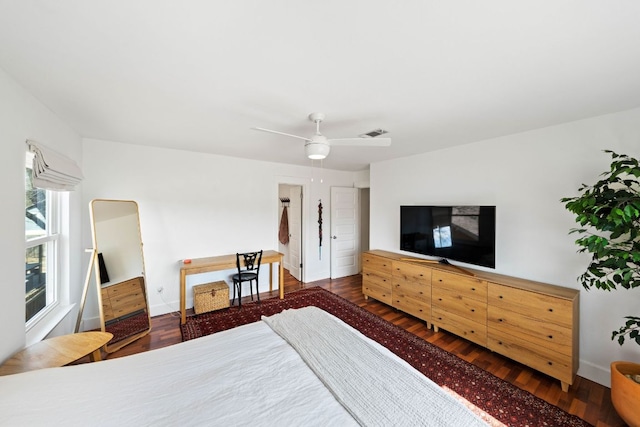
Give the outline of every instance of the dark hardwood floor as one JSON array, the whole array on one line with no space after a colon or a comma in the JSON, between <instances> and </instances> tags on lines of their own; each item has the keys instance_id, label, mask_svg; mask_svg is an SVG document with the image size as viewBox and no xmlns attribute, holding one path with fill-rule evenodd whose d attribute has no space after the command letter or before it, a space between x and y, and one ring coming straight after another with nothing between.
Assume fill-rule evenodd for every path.
<instances>
[{"instance_id":1,"label":"dark hardwood floor","mask_svg":"<svg viewBox=\"0 0 640 427\"><path fill-rule=\"evenodd\" d=\"M613 408L610 395L610 389L589 380L578 377L567 394L561 391L560 382L463 339L441 330L437 333L427 328L425 322L371 299L365 300L361 290L361 276L357 275L334 280L330 279L304 284L296 280L285 271L285 293L306 287L320 286L358 305L379 316L485 370L569 412L578 416L595 426L625 426ZM105 356L107 358L121 357L182 342L179 324L179 313L170 313L152 318L152 329L150 334L116 352ZM277 297L277 291L261 294L261 298Z\"/></svg>"}]
</instances>

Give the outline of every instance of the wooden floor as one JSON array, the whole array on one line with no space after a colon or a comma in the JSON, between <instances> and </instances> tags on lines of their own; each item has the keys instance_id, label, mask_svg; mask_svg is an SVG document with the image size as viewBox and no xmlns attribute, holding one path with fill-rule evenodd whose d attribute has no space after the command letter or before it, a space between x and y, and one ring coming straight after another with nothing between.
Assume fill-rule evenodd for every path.
<instances>
[{"instance_id":1,"label":"wooden floor","mask_svg":"<svg viewBox=\"0 0 640 427\"><path fill-rule=\"evenodd\" d=\"M358 305L379 316L485 370L569 412L578 416L595 426L625 426L613 408L610 396L610 389L578 376L568 393L561 392L560 382L442 330L437 333L427 328L425 322L371 299L365 300L361 291L361 275L332 280L326 280L305 284L297 281L285 271L285 292L290 292L305 287L320 286ZM105 356L105 358L114 358L159 348L181 342L181 335L179 327L179 313L172 313L152 318L152 329L150 334L114 353ZM276 297L278 292L261 294L261 298Z\"/></svg>"}]
</instances>

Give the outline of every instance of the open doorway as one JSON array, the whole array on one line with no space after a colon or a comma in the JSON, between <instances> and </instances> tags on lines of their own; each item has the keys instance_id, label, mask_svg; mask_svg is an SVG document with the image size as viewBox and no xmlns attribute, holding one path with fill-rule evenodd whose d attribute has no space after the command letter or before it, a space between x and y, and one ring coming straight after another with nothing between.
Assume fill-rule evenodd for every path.
<instances>
[{"instance_id":1,"label":"open doorway","mask_svg":"<svg viewBox=\"0 0 640 427\"><path fill-rule=\"evenodd\" d=\"M370 248L369 240L370 236L370 190L369 188L361 188L360 191L360 252L367 252Z\"/></svg>"},{"instance_id":2,"label":"open doorway","mask_svg":"<svg viewBox=\"0 0 640 427\"><path fill-rule=\"evenodd\" d=\"M284 253L283 266L297 281L303 281L303 241L304 237L302 231L303 227L302 214L303 187L299 185L282 183L278 185L279 200L279 213L278 217L279 243L279 252Z\"/></svg>"}]
</instances>

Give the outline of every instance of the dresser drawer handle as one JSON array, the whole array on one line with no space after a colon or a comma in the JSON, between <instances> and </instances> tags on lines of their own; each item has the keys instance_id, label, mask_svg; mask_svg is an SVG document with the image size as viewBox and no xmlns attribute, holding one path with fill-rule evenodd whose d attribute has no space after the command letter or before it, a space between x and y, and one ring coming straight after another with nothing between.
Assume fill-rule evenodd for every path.
<instances>
[{"instance_id":1,"label":"dresser drawer handle","mask_svg":"<svg viewBox=\"0 0 640 427\"><path fill-rule=\"evenodd\" d=\"M501 295L500 294L499 299L503 299L503 296Z\"/></svg>"},{"instance_id":2,"label":"dresser drawer handle","mask_svg":"<svg viewBox=\"0 0 640 427\"><path fill-rule=\"evenodd\" d=\"M550 339L553 339L553 335L548 335L549 340Z\"/></svg>"},{"instance_id":3,"label":"dresser drawer handle","mask_svg":"<svg viewBox=\"0 0 640 427\"><path fill-rule=\"evenodd\" d=\"M548 360L548 365L551 366L553 365L553 362L549 361Z\"/></svg>"},{"instance_id":4,"label":"dresser drawer handle","mask_svg":"<svg viewBox=\"0 0 640 427\"><path fill-rule=\"evenodd\" d=\"M548 310L549 312L553 312L554 311L553 308L549 308Z\"/></svg>"},{"instance_id":5,"label":"dresser drawer handle","mask_svg":"<svg viewBox=\"0 0 640 427\"><path fill-rule=\"evenodd\" d=\"M423 274L419 274L420 278L421 277L425 276Z\"/></svg>"},{"instance_id":6,"label":"dresser drawer handle","mask_svg":"<svg viewBox=\"0 0 640 427\"><path fill-rule=\"evenodd\" d=\"M499 322L503 322L503 319L501 318L498 319Z\"/></svg>"},{"instance_id":7,"label":"dresser drawer handle","mask_svg":"<svg viewBox=\"0 0 640 427\"><path fill-rule=\"evenodd\" d=\"M438 298L439 301L442 301L442 298Z\"/></svg>"},{"instance_id":8,"label":"dresser drawer handle","mask_svg":"<svg viewBox=\"0 0 640 427\"><path fill-rule=\"evenodd\" d=\"M499 346L500 345L503 345L503 342L502 341L498 341Z\"/></svg>"},{"instance_id":9,"label":"dresser drawer handle","mask_svg":"<svg viewBox=\"0 0 640 427\"><path fill-rule=\"evenodd\" d=\"M471 312L475 312L475 309L471 309Z\"/></svg>"},{"instance_id":10,"label":"dresser drawer handle","mask_svg":"<svg viewBox=\"0 0 640 427\"><path fill-rule=\"evenodd\" d=\"M442 320L442 317L438 317L438 320Z\"/></svg>"},{"instance_id":11,"label":"dresser drawer handle","mask_svg":"<svg viewBox=\"0 0 640 427\"><path fill-rule=\"evenodd\" d=\"M439 282L442 282L444 280L440 279L439 278Z\"/></svg>"},{"instance_id":12,"label":"dresser drawer handle","mask_svg":"<svg viewBox=\"0 0 640 427\"><path fill-rule=\"evenodd\" d=\"M422 291L419 292L422 296L423 292Z\"/></svg>"},{"instance_id":13,"label":"dresser drawer handle","mask_svg":"<svg viewBox=\"0 0 640 427\"><path fill-rule=\"evenodd\" d=\"M473 330L470 331L472 334L476 332Z\"/></svg>"},{"instance_id":14,"label":"dresser drawer handle","mask_svg":"<svg viewBox=\"0 0 640 427\"><path fill-rule=\"evenodd\" d=\"M475 291L477 289L475 288L471 288L472 291Z\"/></svg>"}]
</instances>

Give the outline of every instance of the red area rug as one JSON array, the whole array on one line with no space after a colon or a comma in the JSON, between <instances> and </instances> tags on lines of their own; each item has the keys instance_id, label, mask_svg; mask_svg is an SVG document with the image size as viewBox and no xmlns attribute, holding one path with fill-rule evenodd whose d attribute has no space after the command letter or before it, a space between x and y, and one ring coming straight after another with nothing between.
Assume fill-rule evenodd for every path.
<instances>
[{"instance_id":1,"label":"red area rug","mask_svg":"<svg viewBox=\"0 0 640 427\"><path fill-rule=\"evenodd\" d=\"M586 426L590 425L578 417L570 414L468 362L424 340L348 301L320 287L314 287L287 294L283 300L275 298L244 304L241 309L236 306L187 318L187 322L181 326L182 336L185 341L260 320L261 316L267 316L276 314L287 308L299 308L312 305L320 308L339 318L365 335L381 344L403 359L440 386L449 388L492 416L508 426Z\"/></svg>"},{"instance_id":2,"label":"red area rug","mask_svg":"<svg viewBox=\"0 0 640 427\"><path fill-rule=\"evenodd\" d=\"M109 342L110 345L120 341L131 336L142 332L149 329L149 318L146 312L139 313L139 314L105 325L105 331L113 334L113 338Z\"/></svg>"}]
</instances>

